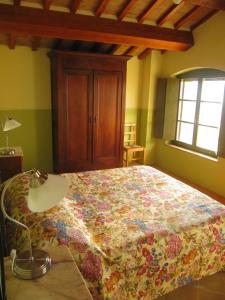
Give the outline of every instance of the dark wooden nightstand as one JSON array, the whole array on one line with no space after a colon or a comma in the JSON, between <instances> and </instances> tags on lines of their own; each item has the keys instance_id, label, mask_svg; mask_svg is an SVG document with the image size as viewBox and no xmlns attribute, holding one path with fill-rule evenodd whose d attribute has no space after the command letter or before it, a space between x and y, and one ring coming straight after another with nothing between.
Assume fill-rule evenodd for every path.
<instances>
[{"instance_id":1,"label":"dark wooden nightstand","mask_svg":"<svg viewBox=\"0 0 225 300\"><path fill-rule=\"evenodd\" d=\"M0 182L2 182L15 175L22 172L23 156L22 148L20 147L13 147L14 150L15 148L15 154L13 155L0 155ZM0 150L2 149L4 148L0 148Z\"/></svg>"}]
</instances>

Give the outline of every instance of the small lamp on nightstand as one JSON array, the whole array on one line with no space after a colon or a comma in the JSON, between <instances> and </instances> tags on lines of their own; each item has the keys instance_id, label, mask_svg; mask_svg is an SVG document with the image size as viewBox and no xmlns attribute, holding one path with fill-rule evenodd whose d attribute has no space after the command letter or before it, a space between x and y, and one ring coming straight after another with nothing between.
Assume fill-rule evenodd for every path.
<instances>
[{"instance_id":1,"label":"small lamp on nightstand","mask_svg":"<svg viewBox=\"0 0 225 300\"><path fill-rule=\"evenodd\" d=\"M27 204L29 210L36 213L45 211L57 205L60 200L65 196L68 188L68 183L66 178L56 175L44 174L35 169L33 169L19 174L13 177L6 182L2 191L1 200L1 209L5 218L21 226L26 229L29 242L29 250L23 252L18 255L13 256L12 271L15 276L22 279L31 279L39 277L45 274L51 268L51 259L47 252L40 249L33 249L32 246L31 235L29 227L22 223L10 217L6 211L4 202L5 198L5 194L10 185L14 182L15 179L28 175L29 181L29 186L28 195L26 196Z\"/></svg>"},{"instance_id":2,"label":"small lamp on nightstand","mask_svg":"<svg viewBox=\"0 0 225 300\"><path fill-rule=\"evenodd\" d=\"M21 124L15 120L9 117L8 116L4 124L2 124L2 128L3 132L7 132L16 128L20 126L21 126ZM15 153L15 149L11 148L9 148L8 141L8 134L6 134L6 148L2 149L1 148L0 155L14 155Z\"/></svg>"}]
</instances>

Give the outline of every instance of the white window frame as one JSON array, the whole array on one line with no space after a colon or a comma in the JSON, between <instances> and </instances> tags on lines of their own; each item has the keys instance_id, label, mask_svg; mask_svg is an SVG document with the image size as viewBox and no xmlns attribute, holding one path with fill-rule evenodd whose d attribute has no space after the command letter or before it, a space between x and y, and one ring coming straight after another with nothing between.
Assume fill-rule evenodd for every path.
<instances>
[{"instance_id":1,"label":"white window frame","mask_svg":"<svg viewBox=\"0 0 225 300\"><path fill-rule=\"evenodd\" d=\"M185 121L179 119L179 108L177 111L176 124L175 139L173 140L173 144L196 152L204 154L209 156L216 157L218 156L219 140L221 125L221 120L219 127L200 124L199 121L200 105L202 101L201 99L202 85L204 79L210 80L210 79L214 80L218 79L219 80L225 80L225 77L213 77L215 76L206 77L202 76L198 77L194 77L188 77L180 78L179 89L178 104L178 108L180 102L189 101L193 101L196 103L195 116L194 120L193 122L189 122ZM197 141L197 134L198 126L201 125L208 127L218 128L219 130L218 143L218 147L216 152L206 149L199 147L196 145ZM180 96L180 92L182 85L184 81L194 81L192 80L198 81L197 95L197 99L196 100L184 99ZM178 133L178 123L180 122L192 124L194 125L194 129L193 133L192 144L187 144L189 143L182 142L177 139ZM225 105L225 90L224 93L224 98L223 100L221 113L222 115L223 109L223 105ZM211 101L203 101L206 102L211 103ZM218 102L212 101L212 103L216 103Z\"/></svg>"}]
</instances>

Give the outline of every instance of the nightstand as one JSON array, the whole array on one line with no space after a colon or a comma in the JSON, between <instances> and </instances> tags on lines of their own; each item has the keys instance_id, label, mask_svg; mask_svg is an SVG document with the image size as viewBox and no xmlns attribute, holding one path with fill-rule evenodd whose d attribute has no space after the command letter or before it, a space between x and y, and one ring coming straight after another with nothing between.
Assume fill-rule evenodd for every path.
<instances>
[{"instance_id":1,"label":"nightstand","mask_svg":"<svg viewBox=\"0 0 225 300\"><path fill-rule=\"evenodd\" d=\"M14 155L0 155L0 182L2 182L15 175L22 172L23 155L22 148L17 146L18 147L11 147L16 150ZM3 149L5 148L0 148L0 152Z\"/></svg>"},{"instance_id":2,"label":"nightstand","mask_svg":"<svg viewBox=\"0 0 225 300\"><path fill-rule=\"evenodd\" d=\"M69 249L65 246L60 246L50 249L46 249L51 256L52 260L52 266L48 273L41 277L33 280L25 280L19 279L13 276L11 270L11 258L5 258L5 278L6 284L7 300L29 300L33 299L38 300L64 300L68 299L73 300L93 300L91 294L87 288L78 268L74 261Z\"/></svg>"}]
</instances>

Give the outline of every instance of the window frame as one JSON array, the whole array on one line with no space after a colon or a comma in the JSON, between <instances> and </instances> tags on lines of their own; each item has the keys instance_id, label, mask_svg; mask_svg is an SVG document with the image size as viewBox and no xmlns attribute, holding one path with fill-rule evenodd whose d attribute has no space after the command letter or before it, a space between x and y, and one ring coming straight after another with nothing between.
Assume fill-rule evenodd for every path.
<instances>
[{"instance_id":1,"label":"window frame","mask_svg":"<svg viewBox=\"0 0 225 300\"><path fill-rule=\"evenodd\" d=\"M192 76L184 74L184 76L179 76L179 92L177 102L178 103L177 108L176 121L175 138L171 142L171 144L202 154L216 158L218 157L219 145L221 130L222 120L225 103L225 86L224 91L222 104L221 111L221 117L219 127L207 125L202 125L207 127L218 128L219 132L218 137L218 146L216 152L208 149L202 148L196 145L197 143L197 136L198 126L200 125L199 120L200 106L202 102L215 103L219 103L214 101L202 101L201 98L202 89L203 81L208 79L215 80L225 80L225 74L216 74L220 76L215 76L215 74L203 74L199 73L190 75L195 75L197 76ZM179 106L180 102L184 102L185 101L192 102L196 103L194 120L193 122L183 121L179 118ZM181 122L191 124L194 126L193 131L192 144L190 144L177 140L178 126L178 122ZM194 81L192 80L198 81L197 94L196 100L184 99L180 97L181 93L181 88L183 88L182 83L184 81ZM189 72L192 73L194 72Z\"/></svg>"}]
</instances>

